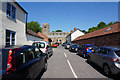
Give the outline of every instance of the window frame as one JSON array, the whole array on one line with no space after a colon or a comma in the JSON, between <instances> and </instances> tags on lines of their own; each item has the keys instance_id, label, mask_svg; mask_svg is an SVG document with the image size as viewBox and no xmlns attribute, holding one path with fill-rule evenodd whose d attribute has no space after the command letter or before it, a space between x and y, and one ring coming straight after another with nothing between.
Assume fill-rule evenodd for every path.
<instances>
[{"instance_id":1,"label":"window frame","mask_svg":"<svg viewBox=\"0 0 120 80\"><path fill-rule=\"evenodd\" d=\"M6 4L6 16L16 20L16 8L12 3L8 2ZM10 14L8 16L8 3L10 6ZM13 12L13 7L15 10ZM14 18L13 16L14 13Z\"/></svg>"},{"instance_id":2,"label":"window frame","mask_svg":"<svg viewBox=\"0 0 120 80\"><path fill-rule=\"evenodd\" d=\"M16 32L6 29L6 38L5 36L6 40L6 47L12 46L16 45ZM7 31L9 31L9 38L7 35ZM7 42L7 40L8 39L11 41ZM9 46L7 46L7 43L9 43ZM14 38L13 37L13 32L14 34ZM13 45L13 40L14 40L14 44Z\"/></svg>"}]
</instances>

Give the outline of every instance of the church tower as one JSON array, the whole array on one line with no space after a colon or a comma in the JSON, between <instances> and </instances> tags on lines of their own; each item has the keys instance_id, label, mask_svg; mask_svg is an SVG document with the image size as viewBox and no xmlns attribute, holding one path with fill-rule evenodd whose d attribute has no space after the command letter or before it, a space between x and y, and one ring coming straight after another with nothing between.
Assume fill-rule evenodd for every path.
<instances>
[{"instance_id":1,"label":"church tower","mask_svg":"<svg viewBox=\"0 0 120 80\"><path fill-rule=\"evenodd\" d=\"M49 24L47 23L43 23L42 26L42 33L47 36L49 35Z\"/></svg>"}]
</instances>

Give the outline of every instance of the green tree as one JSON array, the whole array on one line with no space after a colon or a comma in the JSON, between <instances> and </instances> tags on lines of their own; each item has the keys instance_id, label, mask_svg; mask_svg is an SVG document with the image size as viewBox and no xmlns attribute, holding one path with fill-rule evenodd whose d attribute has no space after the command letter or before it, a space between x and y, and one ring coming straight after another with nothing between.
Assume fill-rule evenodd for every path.
<instances>
[{"instance_id":1,"label":"green tree","mask_svg":"<svg viewBox=\"0 0 120 80\"><path fill-rule=\"evenodd\" d=\"M96 26L98 27L102 27L106 26L106 23L102 22L101 22Z\"/></svg>"},{"instance_id":2,"label":"green tree","mask_svg":"<svg viewBox=\"0 0 120 80\"><path fill-rule=\"evenodd\" d=\"M62 30L56 30L56 32L62 32Z\"/></svg>"},{"instance_id":3,"label":"green tree","mask_svg":"<svg viewBox=\"0 0 120 80\"><path fill-rule=\"evenodd\" d=\"M113 25L113 22L111 22L106 25L108 26Z\"/></svg>"},{"instance_id":4,"label":"green tree","mask_svg":"<svg viewBox=\"0 0 120 80\"><path fill-rule=\"evenodd\" d=\"M54 32L56 31L51 31Z\"/></svg>"},{"instance_id":5,"label":"green tree","mask_svg":"<svg viewBox=\"0 0 120 80\"><path fill-rule=\"evenodd\" d=\"M39 23L34 21L32 21L27 24L27 28L37 33L40 32L42 32L42 28L41 28Z\"/></svg>"}]
</instances>

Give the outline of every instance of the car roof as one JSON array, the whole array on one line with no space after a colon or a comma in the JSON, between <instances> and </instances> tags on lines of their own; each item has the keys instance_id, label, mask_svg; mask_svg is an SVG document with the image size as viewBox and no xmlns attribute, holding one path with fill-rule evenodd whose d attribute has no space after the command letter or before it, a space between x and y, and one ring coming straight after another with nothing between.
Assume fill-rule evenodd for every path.
<instances>
[{"instance_id":1,"label":"car roof","mask_svg":"<svg viewBox=\"0 0 120 80\"><path fill-rule=\"evenodd\" d=\"M120 48L119 47L109 46L102 46L102 48L105 48L111 50L116 51L120 50Z\"/></svg>"}]
</instances>

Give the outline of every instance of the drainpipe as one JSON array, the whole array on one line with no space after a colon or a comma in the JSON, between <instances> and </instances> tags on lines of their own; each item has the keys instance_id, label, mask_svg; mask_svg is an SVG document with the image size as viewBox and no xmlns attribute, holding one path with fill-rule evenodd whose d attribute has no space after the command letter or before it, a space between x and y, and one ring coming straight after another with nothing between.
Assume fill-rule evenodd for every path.
<instances>
[{"instance_id":1,"label":"drainpipe","mask_svg":"<svg viewBox=\"0 0 120 80\"><path fill-rule=\"evenodd\" d=\"M27 25L28 13L26 13L26 35L27 33Z\"/></svg>"}]
</instances>

